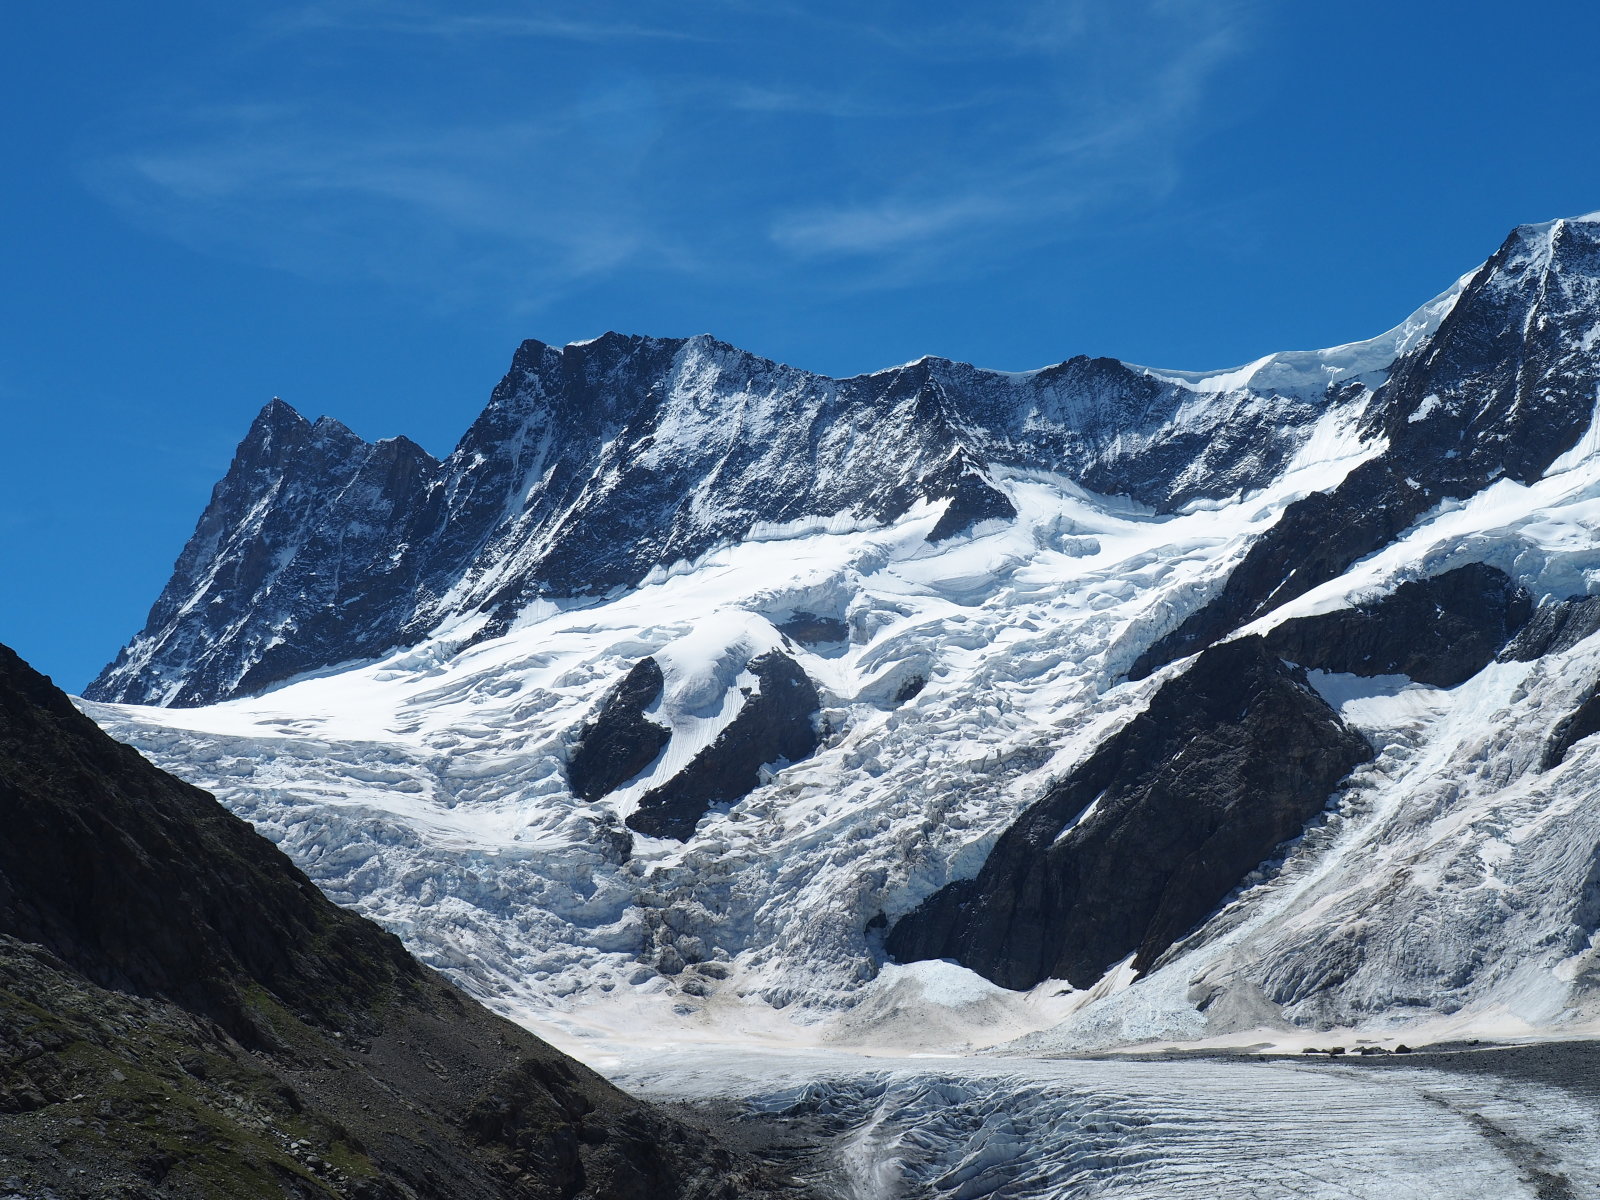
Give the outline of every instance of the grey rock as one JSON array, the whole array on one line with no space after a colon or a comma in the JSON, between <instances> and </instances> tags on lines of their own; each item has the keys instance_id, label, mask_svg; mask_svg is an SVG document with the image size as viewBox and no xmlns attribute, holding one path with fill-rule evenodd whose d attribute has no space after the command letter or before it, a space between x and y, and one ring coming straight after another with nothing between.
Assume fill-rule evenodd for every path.
<instances>
[{"instance_id":1,"label":"grey rock","mask_svg":"<svg viewBox=\"0 0 1600 1200\"><path fill-rule=\"evenodd\" d=\"M1470 564L1430 578L1402 583L1385 597L1347 609L1286 621L1270 630L1265 641L1271 652L1307 668L1365 676L1404 674L1421 683L1448 688L1461 683L1489 664L1532 614L1531 596L1500 570L1484 564Z\"/></svg>"},{"instance_id":2,"label":"grey rock","mask_svg":"<svg viewBox=\"0 0 1600 1200\"><path fill-rule=\"evenodd\" d=\"M945 510L927 537L928 542L937 543L965 533L974 526L989 520L1010 520L1018 514L1009 497L995 487L979 466L967 455L959 454L926 483L926 491L931 499L949 499Z\"/></svg>"},{"instance_id":3,"label":"grey rock","mask_svg":"<svg viewBox=\"0 0 1600 1200\"><path fill-rule=\"evenodd\" d=\"M820 616L808 611L801 611L775 626L785 636L802 645L809 646L825 645L847 641L850 634L849 627L837 617Z\"/></svg>"},{"instance_id":4,"label":"grey rock","mask_svg":"<svg viewBox=\"0 0 1600 1200\"><path fill-rule=\"evenodd\" d=\"M1140 972L1212 912L1243 878L1322 811L1339 781L1374 752L1306 683L1303 672L1279 661L1256 636L1212 647L1152 698L1150 706L1053 787L1000 837L976 878L950 884L892 927L885 945L897 961L951 958L1006 988L1025 989L1052 977L1086 988L1128 954Z\"/></svg>"},{"instance_id":5,"label":"grey rock","mask_svg":"<svg viewBox=\"0 0 1600 1200\"><path fill-rule=\"evenodd\" d=\"M1584 698L1575 710L1560 721L1552 732L1541 761L1541 769L1548 771L1561 763L1570 749L1580 740L1600 731L1600 681L1589 688Z\"/></svg>"},{"instance_id":6,"label":"grey rock","mask_svg":"<svg viewBox=\"0 0 1600 1200\"><path fill-rule=\"evenodd\" d=\"M1500 656L1502 661L1530 662L1547 655L1564 652L1600 630L1600 596L1581 596L1541 604L1515 638L1505 647Z\"/></svg>"},{"instance_id":7,"label":"grey rock","mask_svg":"<svg viewBox=\"0 0 1600 1200\"><path fill-rule=\"evenodd\" d=\"M776 649L751 660L748 667L757 679L757 689L717 739L670 780L646 793L625 823L637 833L688 841L700 819L716 804L736 802L761 784L761 768L779 762L795 762L811 756L819 742L814 720L821 704L814 685L794 660Z\"/></svg>"},{"instance_id":8,"label":"grey rock","mask_svg":"<svg viewBox=\"0 0 1600 1200\"><path fill-rule=\"evenodd\" d=\"M661 697L665 679L654 658L646 657L635 664L621 682L607 694L594 720L585 725L568 759L568 778L574 794L585 800L596 800L621 786L649 766L671 738L671 729L646 718L643 712Z\"/></svg>"}]
</instances>

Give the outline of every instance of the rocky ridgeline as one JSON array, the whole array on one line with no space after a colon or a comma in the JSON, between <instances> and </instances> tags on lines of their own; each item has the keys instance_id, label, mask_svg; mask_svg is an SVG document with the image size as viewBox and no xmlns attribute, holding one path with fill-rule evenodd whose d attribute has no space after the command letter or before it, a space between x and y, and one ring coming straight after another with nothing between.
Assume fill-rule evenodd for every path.
<instances>
[{"instance_id":1,"label":"rocky ridgeline","mask_svg":"<svg viewBox=\"0 0 1600 1200\"><path fill-rule=\"evenodd\" d=\"M1184 382L1107 359L1078 358L1016 376L933 359L839 381L764 360L708 337L660 339L611 335L561 349L525 341L483 413L443 463L402 437L369 445L328 417L309 423L281 400L267 405L253 424L142 630L85 693L90 699L190 707L260 690L293 675L412 644L449 621L471 620L479 638L502 631L537 596L597 596L768 526L805 521L887 523L921 502L945 506L933 541L1016 512L992 475L1003 467L1046 470L1166 513L1194 500L1232 496L1273 478L1330 403L1352 403L1366 392L1349 370L1320 370L1310 382L1291 372L1272 386L1199 391Z\"/></svg>"},{"instance_id":2,"label":"rocky ridgeline","mask_svg":"<svg viewBox=\"0 0 1600 1200\"><path fill-rule=\"evenodd\" d=\"M1469 498L1501 479L1530 484L1576 443L1594 417L1600 362L1588 348L1588 332L1600 307L1600 223L1564 222L1519 228L1474 276L1431 338L1399 361L1363 419L1367 435L1384 438L1385 451L1359 467L1332 491L1316 492L1290 505L1269 531L1252 546L1221 592L1140 657L1130 672L1137 679L1342 574L1353 562L1392 542L1422 514L1442 503Z\"/></svg>"}]
</instances>

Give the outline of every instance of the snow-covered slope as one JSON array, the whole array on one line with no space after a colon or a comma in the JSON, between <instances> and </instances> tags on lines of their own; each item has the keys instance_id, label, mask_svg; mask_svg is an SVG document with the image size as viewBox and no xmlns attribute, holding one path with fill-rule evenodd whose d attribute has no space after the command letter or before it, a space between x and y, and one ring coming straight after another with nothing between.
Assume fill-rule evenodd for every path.
<instances>
[{"instance_id":1,"label":"snow-covered slope","mask_svg":"<svg viewBox=\"0 0 1600 1200\"><path fill-rule=\"evenodd\" d=\"M823 381L710 342L608 338L560 351L529 342L479 423L445 464L271 407L259 420L147 627L94 694L192 706L86 705L107 728L249 817L331 894L395 929L419 955L508 1011L623 1038L644 1019L709 1039L739 1036L930 1048L1030 1038L1050 1050L1160 1039L1311 1037L1314 1030L1588 1030L1600 1016L1593 942L1600 925L1600 757L1581 715L1600 678L1600 646L1582 604L1599 569L1600 224L1584 220L1520 228L1484 267L1391 334L1350 348L1277 356L1231 373L1158 372L1086 358L1018 377L931 360L857 380ZM1154 785L1136 754L1097 754L1195 680L1195 650L1250 637L1293 663L1267 691L1371 749L1330 794L1261 814L1244 779L1290 743L1208 776L1222 840L1201 888L1184 846L1142 855L1126 830L1166 828L1149 805L1187 803L1182 774ZM1133 907L1097 899L1102 948L1127 945L1097 976L1010 992L951 962L892 963L886 953L953 882L976 880L979 905L1093 870L1205 914L1163 942ZM1463 566L1505 583L1497 624L1436 625L1429 581ZM567 770L578 748L617 769L592 801L576 797ZM1039 813L1093 762L1111 773L1048 829ZM665 795L695 806L682 841L640 817ZM802 671L816 702L774 703L779 658ZM1219 726L1188 728L1162 761L1202 759ZM1414 661L1436 642L1452 653L1446 687L1392 671L1444 678ZM1227 840L1242 821L1270 832L1295 815L1286 845ZM964 962L973 936L1014 937L1005 925L966 922L949 943ZM778 739L805 719L815 750L777 754ZM633 762L617 750L629 729L662 748ZM999 881L981 875L998 843L1016 866Z\"/></svg>"}]
</instances>

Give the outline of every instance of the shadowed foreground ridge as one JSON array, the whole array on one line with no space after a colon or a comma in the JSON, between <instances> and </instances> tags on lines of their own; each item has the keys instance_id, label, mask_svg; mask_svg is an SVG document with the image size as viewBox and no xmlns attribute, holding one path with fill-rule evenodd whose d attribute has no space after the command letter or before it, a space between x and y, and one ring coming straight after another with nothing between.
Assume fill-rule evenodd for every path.
<instances>
[{"instance_id":1,"label":"shadowed foreground ridge","mask_svg":"<svg viewBox=\"0 0 1600 1200\"><path fill-rule=\"evenodd\" d=\"M275 847L201 791L167 775L98 730L45 678L0 646L0 1032L0 1190L31 1196L412 1197L637 1200L682 1196L719 1200L787 1194L750 1163L625 1094L520 1028L489 1013L410 957L392 935L329 902Z\"/></svg>"}]
</instances>

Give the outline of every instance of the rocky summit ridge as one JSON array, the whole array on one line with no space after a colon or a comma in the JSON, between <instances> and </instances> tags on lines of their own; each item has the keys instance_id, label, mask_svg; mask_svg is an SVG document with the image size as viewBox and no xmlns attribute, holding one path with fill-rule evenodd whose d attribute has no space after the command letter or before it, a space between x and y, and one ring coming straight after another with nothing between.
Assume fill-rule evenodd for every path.
<instances>
[{"instance_id":1,"label":"rocky summit ridge","mask_svg":"<svg viewBox=\"0 0 1600 1200\"><path fill-rule=\"evenodd\" d=\"M84 693L102 701L190 706L260 691L297 674L379 654L455 626L481 638L503 632L534 599L602 596L768 527L811 524L882 526L924 503L943 505L948 517L931 534L936 542L982 520L1015 515L991 476L1000 469L1043 470L1162 512L1255 489L1279 472L1329 406L1357 403L1385 377L1394 349L1436 318L1427 310L1394 333L1346 354L1275 356L1239 378L1156 372L1104 358L1077 357L1041 370L1006 374L934 357L856 378L834 379L774 363L703 335L682 340L614 334L560 348L524 341L481 416L442 463L403 437L368 444L328 417L310 423L277 398L258 414L143 629Z\"/></svg>"}]
</instances>

